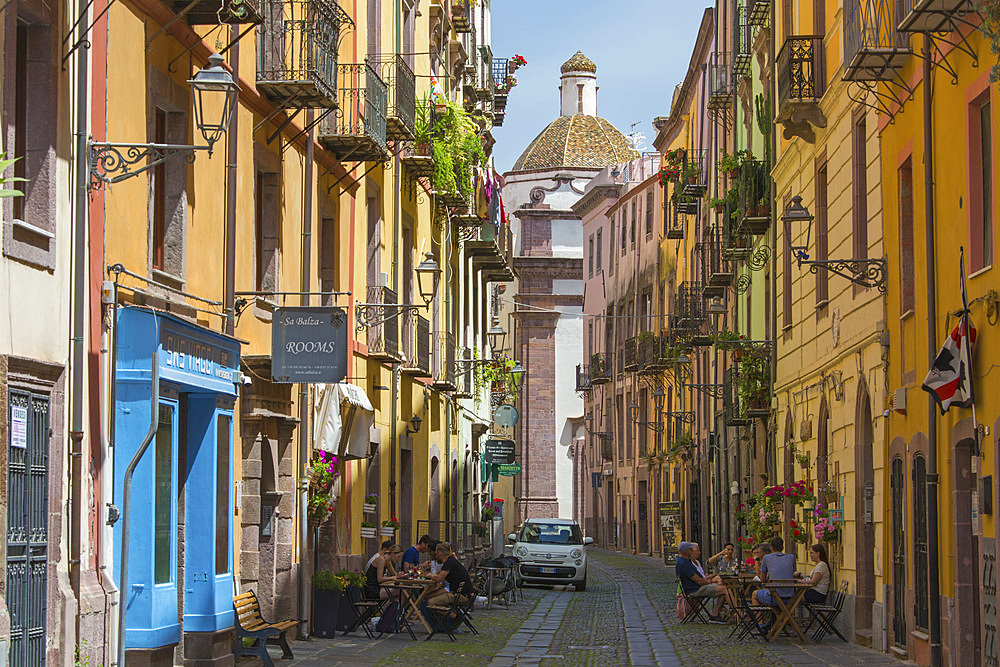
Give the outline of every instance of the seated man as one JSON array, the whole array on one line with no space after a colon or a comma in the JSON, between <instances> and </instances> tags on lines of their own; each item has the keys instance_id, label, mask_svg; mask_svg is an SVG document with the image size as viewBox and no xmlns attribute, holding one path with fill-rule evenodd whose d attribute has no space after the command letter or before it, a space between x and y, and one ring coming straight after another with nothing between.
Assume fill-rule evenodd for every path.
<instances>
[{"instance_id":1,"label":"seated man","mask_svg":"<svg viewBox=\"0 0 1000 667\"><path fill-rule=\"evenodd\" d=\"M437 545L435 554L437 562L441 564L441 568L437 573L429 575L428 578L439 583L446 582L449 590L440 589L431 593L426 599L428 606L450 606L458 598L460 604L466 604L471 596L474 595L474 586L467 569L455 557L450 546L444 542Z\"/></svg>"},{"instance_id":2,"label":"seated man","mask_svg":"<svg viewBox=\"0 0 1000 667\"><path fill-rule=\"evenodd\" d=\"M796 560L794 554L783 553L783 539L777 535L769 541L771 552L762 557L760 568L761 576L764 581L771 580L793 580L796 569ZM756 600L763 605L777 605L769 589L763 588L755 593ZM794 591L790 588L778 588L777 593L784 600L790 599Z\"/></svg>"},{"instance_id":3,"label":"seated man","mask_svg":"<svg viewBox=\"0 0 1000 667\"><path fill-rule=\"evenodd\" d=\"M726 596L726 590L725 585L714 583L699 572L699 565L696 560L700 554L700 548L697 543L682 541L678 548L679 554L675 564L676 575L686 596L693 598L716 598L715 611L708 616L711 623L726 623L719 615Z\"/></svg>"},{"instance_id":4,"label":"seated man","mask_svg":"<svg viewBox=\"0 0 1000 667\"><path fill-rule=\"evenodd\" d=\"M420 567L420 554L428 552L428 545L431 541L430 535L424 535L419 538L417 543L406 550L403 555L402 560L403 571L407 572Z\"/></svg>"}]
</instances>

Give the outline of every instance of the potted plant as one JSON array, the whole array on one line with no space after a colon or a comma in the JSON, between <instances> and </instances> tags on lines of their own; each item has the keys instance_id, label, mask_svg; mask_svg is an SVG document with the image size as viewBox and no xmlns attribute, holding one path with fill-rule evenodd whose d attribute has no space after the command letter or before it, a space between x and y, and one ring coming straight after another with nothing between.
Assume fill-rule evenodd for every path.
<instances>
[{"instance_id":1,"label":"potted plant","mask_svg":"<svg viewBox=\"0 0 1000 667\"><path fill-rule=\"evenodd\" d=\"M360 533L362 538L369 539L377 537L377 527L374 522L366 521L362 521L360 527Z\"/></svg>"},{"instance_id":2,"label":"potted plant","mask_svg":"<svg viewBox=\"0 0 1000 667\"><path fill-rule=\"evenodd\" d=\"M835 503L839 501L839 494L833 480L830 480L819 490L826 499L828 503Z\"/></svg>"},{"instance_id":3,"label":"potted plant","mask_svg":"<svg viewBox=\"0 0 1000 667\"><path fill-rule=\"evenodd\" d=\"M603 376L606 371L606 366L604 358L600 353L593 353L591 359L591 374L595 376Z\"/></svg>"},{"instance_id":4,"label":"potted plant","mask_svg":"<svg viewBox=\"0 0 1000 667\"><path fill-rule=\"evenodd\" d=\"M806 544L810 541L810 537L808 533L808 529L798 523L793 518L789 523L790 534L793 541L798 544Z\"/></svg>"},{"instance_id":5,"label":"potted plant","mask_svg":"<svg viewBox=\"0 0 1000 667\"><path fill-rule=\"evenodd\" d=\"M343 569L335 573L327 570L317 571L313 576L313 592L312 635L316 637L333 638L337 631L347 630L357 618L350 599L359 600L363 576L359 573Z\"/></svg>"},{"instance_id":6,"label":"potted plant","mask_svg":"<svg viewBox=\"0 0 1000 667\"><path fill-rule=\"evenodd\" d=\"M670 183L675 183L680 177L680 170L679 166L667 164L662 166L659 172L659 182L661 186L665 187Z\"/></svg>"},{"instance_id":7,"label":"potted plant","mask_svg":"<svg viewBox=\"0 0 1000 667\"><path fill-rule=\"evenodd\" d=\"M432 127L432 104L428 97L424 96L420 103L416 107L416 111L414 129L414 154L419 156L431 157Z\"/></svg>"},{"instance_id":8,"label":"potted plant","mask_svg":"<svg viewBox=\"0 0 1000 667\"><path fill-rule=\"evenodd\" d=\"M511 75L519 68L528 64L526 60L522 55L516 54L508 61L508 70Z\"/></svg>"},{"instance_id":9,"label":"potted plant","mask_svg":"<svg viewBox=\"0 0 1000 667\"><path fill-rule=\"evenodd\" d=\"M367 514L374 513L376 510L376 506L378 499L379 495L376 493L370 493L365 496L363 507L363 512Z\"/></svg>"},{"instance_id":10,"label":"potted plant","mask_svg":"<svg viewBox=\"0 0 1000 667\"><path fill-rule=\"evenodd\" d=\"M713 197L708 204L718 213L723 213L727 202L724 198Z\"/></svg>"},{"instance_id":11,"label":"potted plant","mask_svg":"<svg viewBox=\"0 0 1000 667\"><path fill-rule=\"evenodd\" d=\"M733 179L737 178L741 166L750 156L748 150L742 149L730 154L723 150L720 154L718 165L719 170L726 173L729 178Z\"/></svg>"},{"instance_id":12,"label":"potted plant","mask_svg":"<svg viewBox=\"0 0 1000 667\"><path fill-rule=\"evenodd\" d=\"M699 166L693 162L688 162L684 164L683 171L683 176L688 184L695 184L702 171Z\"/></svg>"},{"instance_id":13,"label":"potted plant","mask_svg":"<svg viewBox=\"0 0 1000 667\"><path fill-rule=\"evenodd\" d=\"M382 521L382 526L381 533L383 536L390 537L394 536L396 531L401 527L399 520L394 516L389 519Z\"/></svg>"}]
</instances>

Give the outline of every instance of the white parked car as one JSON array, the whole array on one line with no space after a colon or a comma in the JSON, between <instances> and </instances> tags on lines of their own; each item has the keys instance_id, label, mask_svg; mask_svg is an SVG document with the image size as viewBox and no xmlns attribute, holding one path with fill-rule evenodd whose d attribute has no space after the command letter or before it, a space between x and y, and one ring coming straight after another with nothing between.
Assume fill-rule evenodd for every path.
<instances>
[{"instance_id":1,"label":"white parked car","mask_svg":"<svg viewBox=\"0 0 1000 667\"><path fill-rule=\"evenodd\" d=\"M594 542L592 538L583 536L579 526L575 521L567 519L546 519L534 518L526 521L518 534L510 533L507 538L514 542L513 553L519 560L519 573L524 583L554 585L574 584L576 591L585 591L587 578L587 556L585 546Z\"/></svg>"}]
</instances>

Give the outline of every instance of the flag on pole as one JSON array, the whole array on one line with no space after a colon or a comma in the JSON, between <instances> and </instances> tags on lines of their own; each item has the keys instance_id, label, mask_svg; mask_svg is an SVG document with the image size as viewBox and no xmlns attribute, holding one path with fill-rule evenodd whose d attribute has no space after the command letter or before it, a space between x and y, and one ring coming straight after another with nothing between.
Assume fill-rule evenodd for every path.
<instances>
[{"instance_id":1,"label":"flag on pole","mask_svg":"<svg viewBox=\"0 0 1000 667\"><path fill-rule=\"evenodd\" d=\"M952 405L966 408L974 406L975 395L973 381L972 350L977 333L969 318L968 298L966 289L964 269L964 247L961 253L961 288L963 309L960 321L950 334L943 345L923 383L922 388L931 394L937 402L943 415Z\"/></svg>"}]
</instances>

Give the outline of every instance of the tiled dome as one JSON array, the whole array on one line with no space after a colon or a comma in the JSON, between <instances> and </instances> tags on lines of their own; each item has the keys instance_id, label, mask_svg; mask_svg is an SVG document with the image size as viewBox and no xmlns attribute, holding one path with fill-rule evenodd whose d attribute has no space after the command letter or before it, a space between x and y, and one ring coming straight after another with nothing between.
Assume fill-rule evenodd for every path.
<instances>
[{"instance_id":1,"label":"tiled dome","mask_svg":"<svg viewBox=\"0 0 1000 667\"><path fill-rule=\"evenodd\" d=\"M564 167L601 168L633 159L639 156L630 146L625 136L608 121L600 117L583 114L559 116L543 130L529 145L515 163L512 171L523 171Z\"/></svg>"},{"instance_id":2,"label":"tiled dome","mask_svg":"<svg viewBox=\"0 0 1000 667\"><path fill-rule=\"evenodd\" d=\"M561 66L561 73L565 74L569 72L578 71L584 71L596 74L597 69L596 64L584 55L581 51L577 51L572 57Z\"/></svg>"}]
</instances>

